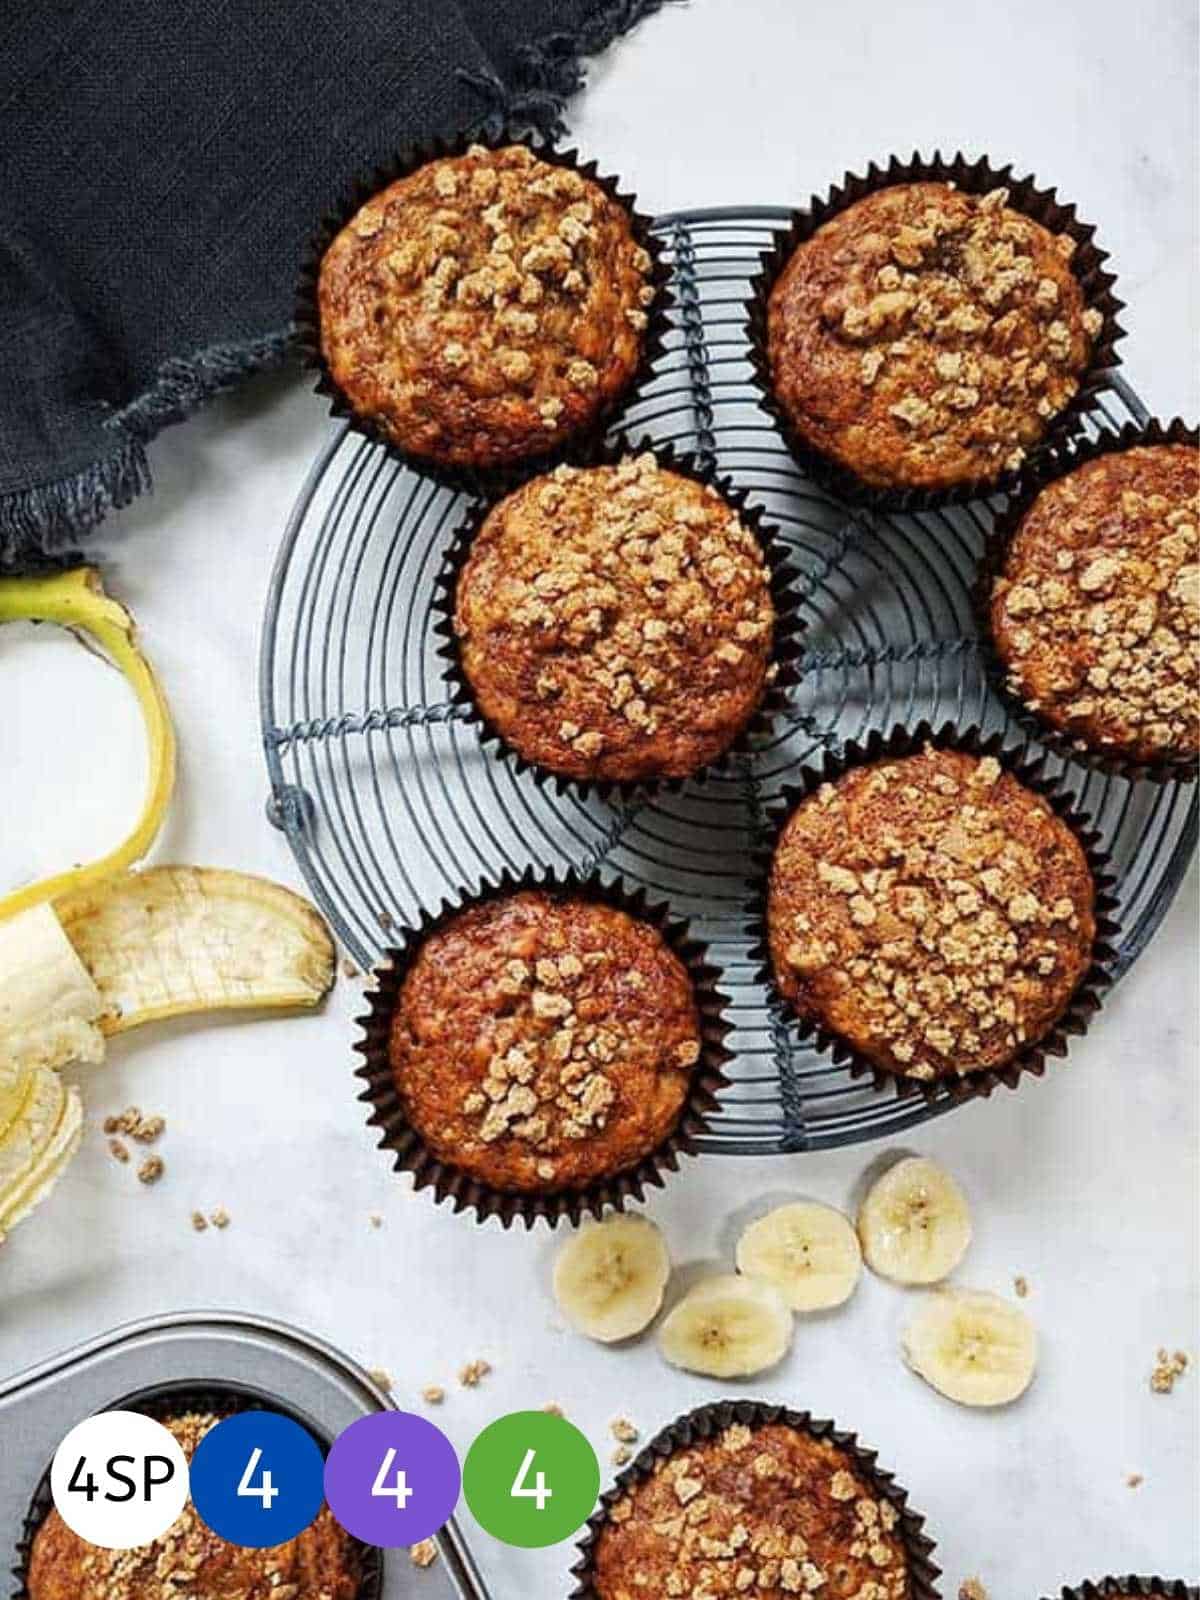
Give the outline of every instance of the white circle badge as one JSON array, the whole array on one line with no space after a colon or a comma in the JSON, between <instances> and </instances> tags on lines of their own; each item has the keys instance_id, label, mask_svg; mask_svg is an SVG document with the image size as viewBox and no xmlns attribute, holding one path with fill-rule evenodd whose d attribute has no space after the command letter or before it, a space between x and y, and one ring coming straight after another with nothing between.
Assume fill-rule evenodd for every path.
<instances>
[{"instance_id":1,"label":"white circle badge","mask_svg":"<svg viewBox=\"0 0 1200 1600\"><path fill-rule=\"evenodd\" d=\"M189 1495L188 1466L182 1447L166 1427L150 1417L131 1411L109 1411L86 1419L71 1430L58 1447L51 1468L51 1488L54 1505L69 1528L87 1543L121 1551L145 1545L164 1534L180 1516Z\"/></svg>"}]
</instances>

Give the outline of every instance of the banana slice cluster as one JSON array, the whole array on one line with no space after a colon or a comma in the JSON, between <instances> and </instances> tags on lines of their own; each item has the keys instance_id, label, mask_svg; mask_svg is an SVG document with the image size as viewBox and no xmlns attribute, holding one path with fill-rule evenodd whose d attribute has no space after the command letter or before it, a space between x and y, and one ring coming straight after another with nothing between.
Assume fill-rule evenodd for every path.
<instances>
[{"instance_id":1,"label":"banana slice cluster","mask_svg":"<svg viewBox=\"0 0 1200 1600\"><path fill-rule=\"evenodd\" d=\"M870 1187L854 1225L839 1210L813 1201L798 1201L771 1210L744 1229L736 1248L737 1272L706 1277L687 1290L661 1321L658 1350L670 1365L722 1380L760 1374L779 1364L792 1347L797 1315L828 1311L847 1302L859 1283L864 1260L872 1271L894 1283L922 1288L941 1283L960 1263L972 1238L968 1201L953 1178L930 1159L906 1157L893 1165ZM903 1336L902 1351L908 1366L939 1392L962 1405L998 1406L1018 1398L1032 1381L1037 1361L1037 1334L1024 1311L997 1296L976 1290L944 1288L925 1293ZM632 1338L649 1327L661 1311L672 1265L660 1229L642 1217L615 1216L584 1228L561 1248L554 1270L554 1297L573 1327L605 1343Z\"/></svg>"}]
</instances>

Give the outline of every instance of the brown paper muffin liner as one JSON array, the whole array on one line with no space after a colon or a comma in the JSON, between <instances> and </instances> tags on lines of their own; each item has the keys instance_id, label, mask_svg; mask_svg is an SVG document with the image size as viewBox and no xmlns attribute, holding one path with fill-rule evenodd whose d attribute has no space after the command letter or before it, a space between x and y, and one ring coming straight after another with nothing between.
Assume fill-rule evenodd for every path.
<instances>
[{"instance_id":1,"label":"brown paper muffin liner","mask_svg":"<svg viewBox=\"0 0 1200 1600\"><path fill-rule=\"evenodd\" d=\"M856 1077L871 1077L877 1090L891 1086L899 1096L920 1094L931 1102L944 1090L955 1102L988 1097L1001 1085L1014 1090L1023 1076L1043 1077L1048 1058L1067 1055L1069 1038L1084 1035L1114 977L1120 928L1117 919L1116 881L1091 819L1076 810L1073 796L1057 781L1044 776L1044 756L1033 759L1003 750L1003 734L984 736L976 726L960 731L949 721L936 730L927 721L910 728L896 726L888 735L873 730L863 743L847 742L840 757L826 751L821 767L802 767L799 782L785 789L767 808L773 827L769 846L756 853L757 894L749 933L754 943L750 958L759 963L756 979L776 994L787 1017L804 1043L826 1054ZM1094 885L1096 932L1090 965L1079 981L1063 1013L1043 1037L1022 1049L1003 1067L926 1080L915 1079L881 1066L840 1036L811 1019L800 1018L778 991L770 955L767 914L770 868L781 833L796 806L826 782L835 782L848 772L883 760L915 754L927 744L980 757L992 756L1025 787L1044 797L1076 836L1084 852Z\"/></svg>"},{"instance_id":2,"label":"brown paper muffin liner","mask_svg":"<svg viewBox=\"0 0 1200 1600\"><path fill-rule=\"evenodd\" d=\"M676 1452L718 1435L737 1422L752 1428L770 1424L783 1424L840 1447L877 1496L890 1502L900 1515L896 1528L909 1561L910 1600L937 1600L939 1568L932 1561L935 1544L924 1532L925 1518L909 1506L907 1492L897 1484L892 1474L877 1466L877 1454L861 1445L856 1435L838 1430L833 1422L813 1419L811 1413L769 1403L747 1400L727 1400L703 1405L667 1426L637 1454L633 1462L618 1475L613 1486L601 1496L599 1508L588 1521L584 1535L577 1543L578 1558L571 1571L577 1581L569 1600L601 1600L595 1585L594 1567L596 1546L614 1505L630 1487L649 1477L656 1465Z\"/></svg>"},{"instance_id":3,"label":"brown paper muffin liner","mask_svg":"<svg viewBox=\"0 0 1200 1600\"><path fill-rule=\"evenodd\" d=\"M1168 1580L1155 1576L1128 1575L1123 1577L1111 1576L1096 1580L1087 1580L1077 1587L1063 1586L1059 1600L1107 1600L1119 1596L1140 1596L1147 1600L1151 1597L1159 1597L1163 1600L1197 1600L1199 1590L1182 1579Z\"/></svg>"},{"instance_id":4,"label":"brown paper muffin liner","mask_svg":"<svg viewBox=\"0 0 1200 1600\"><path fill-rule=\"evenodd\" d=\"M555 793L637 800L661 793L678 793L687 784L706 781L733 754L751 750L756 739L770 732L776 718L789 704L787 690L798 681L804 629L800 596L794 587L800 575L777 528L765 522L762 507L750 504L748 494L694 455L643 438L636 442L623 433L610 441L594 440L571 460L572 466L614 465L627 455L652 454L663 469L716 489L758 539L766 562L775 623L770 666L773 672L757 709L743 729L720 756L685 777L648 778L633 780L574 779L531 763L515 749L479 707L464 670L460 646L453 624L457 587L478 531L496 505L536 474L525 471L511 472L488 498L472 507L451 541L433 599L434 633L441 641L437 654L446 662L451 704L469 709L469 724L479 728L481 746L493 746L520 772L530 771L540 787L549 782Z\"/></svg>"},{"instance_id":5,"label":"brown paper muffin liner","mask_svg":"<svg viewBox=\"0 0 1200 1600\"><path fill-rule=\"evenodd\" d=\"M1020 486L1026 469L1047 450L1073 436L1107 384L1109 374L1121 363L1115 347L1125 331L1116 319L1124 304L1114 296L1115 276L1104 269L1109 255L1094 243L1095 228L1078 220L1074 206L1060 202L1055 189L1041 189L1032 176L1016 179L1011 165L996 168L986 156L970 162L960 152L948 161L937 151L928 159L916 152L906 161L892 155L885 168L872 161L863 176L849 173L823 197L812 196L807 210L797 210L790 228L775 235L773 246L764 254L746 306L750 359L761 408L772 417L799 467L815 481L848 503L884 510L913 512L967 502L998 492L1011 492ZM1021 468L939 490L880 488L865 483L846 467L818 450L795 429L774 394L767 347L767 309L771 290L796 248L813 236L824 223L862 199L886 188L921 181L949 182L966 193L981 194L1003 186L1009 189L1008 205L1055 233L1068 233L1078 245L1071 264L1088 306L1100 312L1104 320L1076 394L1055 416Z\"/></svg>"},{"instance_id":6,"label":"brown paper muffin liner","mask_svg":"<svg viewBox=\"0 0 1200 1600\"><path fill-rule=\"evenodd\" d=\"M635 403L653 376L655 365L664 352L672 297L669 287L670 271L663 245L652 229L652 220L635 208L635 196L620 189L620 179L600 174L595 161L582 161L577 150L561 150L525 133L502 131L498 133L465 133L455 138L440 138L409 146L369 175L358 178L317 226L304 251L293 308L294 344L306 368L316 374L315 392L329 398L331 415L345 419L356 432L384 447L395 458L444 486L474 495L488 494L496 480L517 465L531 472L547 470L572 457L591 440L602 438L616 416ZM545 452L504 468L460 467L403 451L374 421L359 414L332 376L321 349L318 292L320 264L331 242L367 200L392 183L407 176L433 159L463 155L474 145L494 149L524 143L542 162L575 171L595 183L626 211L637 243L649 253L652 263L649 280L656 296L648 309L640 360L626 388L588 425L558 439Z\"/></svg>"},{"instance_id":7,"label":"brown paper muffin liner","mask_svg":"<svg viewBox=\"0 0 1200 1600\"><path fill-rule=\"evenodd\" d=\"M1001 574L1016 531L1043 489L1090 461L1139 446L1169 444L1200 445L1200 431L1177 418L1167 424L1154 419L1144 426L1131 422L1116 432L1104 431L1094 438L1082 439L1042 457L1028 472L1021 494L1011 501L995 524L983 551L972 599L983 664L991 686L1011 717L1031 736L1068 761L1105 774L1157 783L1195 781L1200 770L1200 757L1193 755L1153 762L1136 761L1119 753L1087 745L1041 718L1008 685L1006 669L996 647L991 624L991 601L993 586Z\"/></svg>"},{"instance_id":8,"label":"brown paper muffin liner","mask_svg":"<svg viewBox=\"0 0 1200 1600\"><path fill-rule=\"evenodd\" d=\"M290 1417L312 1435L326 1454L332 1442L318 1434L307 1420L270 1394L238 1385L205 1386L199 1387L182 1382L157 1385L113 1402L109 1409L134 1410L162 1422L189 1413L216 1415L219 1419L249 1411L268 1410ZM29 1600L28 1577L35 1536L53 1507L49 1464L35 1489L17 1544L14 1576L18 1583L10 1600ZM359 1559L361 1575L357 1600L382 1600L383 1574L383 1551L352 1539L351 1544Z\"/></svg>"},{"instance_id":9,"label":"brown paper muffin liner","mask_svg":"<svg viewBox=\"0 0 1200 1600\"><path fill-rule=\"evenodd\" d=\"M531 867L518 876L505 872L497 883L472 892L463 887L455 904L444 900L437 913L421 909L419 925L407 930L373 974L377 986L366 993L370 1011L358 1020L365 1037L354 1046L365 1062L355 1073L367 1086L358 1098L372 1108L367 1123L380 1129L379 1147L392 1153L394 1170L411 1172L414 1189L432 1188L437 1203L450 1202L455 1212L472 1211L478 1224L496 1216L506 1230L518 1219L530 1230L539 1220L554 1228L564 1218L577 1225L585 1213L599 1219L606 1208L622 1211L630 1201L643 1202L647 1187L664 1187L664 1174L678 1170L680 1156L696 1154L696 1137L704 1132L727 1080L723 1069L732 1056L724 1042L732 1028L723 1015L727 1000L717 987L722 971L709 962L706 947L691 937L686 923L672 916L666 903L650 903L644 890L631 891L619 881L608 883L573 870L559 874ZM532 888L558 896L583 897L611 906L655 927L687 970L693 985L700 1025L701 1054L692 1071L690 1091L674 1131L662 1144L625 1170L597 1179L582 1188L538 1192L499 1190L442 1160L431 1150L407 1116L390 1066L390 1029L402 985L425 938L460 912Z\"/></svg>"}]
</instances>

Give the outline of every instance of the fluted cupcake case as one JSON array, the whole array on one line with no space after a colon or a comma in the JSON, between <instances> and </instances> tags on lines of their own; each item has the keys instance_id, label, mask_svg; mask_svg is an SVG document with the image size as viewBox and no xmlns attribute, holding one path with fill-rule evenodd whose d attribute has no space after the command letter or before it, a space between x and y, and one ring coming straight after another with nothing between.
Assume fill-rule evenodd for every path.
<instances>
[{"instance_id":1,"label":"fluted cupcake case","mask_svg":"<svg viewBox=\"0 0 1200 1600\"><path fill-rule=\"evenodd\" d=\"M900 1094L921 1094L930 1101L944 1091L957 1101L988 1096L1001 1085L1014 1090L1024 1076L1043 1077L1048 1058L1067 1056L1069 1039L1085 1034L1114 978L1119 930L1115 886L1101 842L1088 817L1080 813L1062 781L1044 776L1045 758L1018 757L1004 751L1002 734L985 737L976 726L960 731L950 722L937 729L923 721L911 729L899 726L886 735L874 730L863 743L848 742L839 757L827 751L820 766L802 768L799 782L785 789L768 810L773 826L769 845L757 852L758 891L748 932L754 942L750 957L760 964L756 978L778 996L770 955L767 924L767 900L771 865L781 833L796 806L824 784L834 782L852 770L917 753L928 744L981 758L992 756L1025 787L1046 798L1057 815L1072 829L1084 852L1095 889L1095 935L1090 966L1077 985L1064 1012L1042 1038L1022 1048L1005 1067L921 1081L884 1068L841 1037L811 1019L797 1017L785 999L779 999L800 1039L858 1076L871 1077L876 1088L892 1087Z\"/></svg>"},{"instance_id":2,"label":"fluted cupcake case","mask_svg":"<svg viewBox=\"0 0 1200 1600\"><path fill-rule=\"evenodd\" d=\"M496 884L474 893L465 889L456 904L444 903L436 913L421 912L420 924L407 931L374 974L377 986L368 992L369 1012L359 1020L365 1035L355 1047L364 1058L356 1073L366 1086L358 1098L370 1106L369 1124L380 1129L379 1147L391 1153L395 1170L411 1172L415 1189L431 1188L438 1203L449 1202L455 1211L472 1211L479 1223L496 1216L506 1229L519 1219L527 1229L542 1220L553 1228L564 1218L576 1225L585 1213L599 1218L606 1209L622 1210L631 1201L642 1202L647 1187L663 1187L665 1173L677 1171L680 1157L696 1153L696 1137L703 1132L725 1081L724 1067L731 1057L725 1043L730 1027L723 1015L726 1000L719 990L720 970L709 963L706 947L690 936L686 923L674 918L665 904L649 904L645 892L572 871L561 875L529 869L518 877L505 873ZM440 1159L407 1117L391 1066L389 1047L391 1023L406 976L425 938L461 911L530 889L604 903L656 928L690 975L700 1024L701 1054L691 1073L689 1094L675 1129L663 1143L626 1170L598 1179L579 1189L561 1189L538 1193L497 1189Z\"/></svg>"},{"instance_id":3,"label":"fluted cupcake case","mask_svg":"<svg viewBox=\"0 0 1200 1600\"><path fill-rule=\"evenodd\" d=\"M772 248L763 255L746 310L751 365L760 405L773 420L798 465L819 484L852 504L892 511L917 511L964 503L998 492L1012 492L1022 485L1026 471L1048 449L1074 436L1120 360L1115 348L1124 331L1117 318L1124 305L1114 294L1115 276L1105 269L1108 256L1095 242L1095 228L1080 221L1073 205L1059 201L1056 189L1042 189L1032 175L1017 179L1011 165L996 166L985 156L969 162L960 152L947 161L938 151L927 159L916 152L906 160L893 155L883 167L872 161L862 175L849 173L823 197L813 196L806 210L796 210L791 227L777 234ZM1050 422L1042 438L1020 469L940 490L878 487L865 483L843 465L818 450L798 432L775 396L768 349L768 305L772 289L797 247L806 242L830 219L867 197L890 187L921 182L945 182L969 194L983 194L1001 187L1008 190L1008 205L1057 234L1066 233L1077 242L1071 267L1084 292L1087 306L1100 312L1104 322L1075 395Z\"/></svg>"}]
</instances>

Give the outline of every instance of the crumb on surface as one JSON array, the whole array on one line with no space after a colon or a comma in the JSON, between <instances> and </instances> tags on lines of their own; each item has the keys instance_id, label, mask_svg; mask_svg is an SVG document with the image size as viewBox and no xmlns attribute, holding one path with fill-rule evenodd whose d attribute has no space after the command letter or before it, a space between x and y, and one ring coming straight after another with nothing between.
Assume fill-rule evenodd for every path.
<instances>
[{"instance_id":1,"label":"crumb on surface","mask_svg":"<svg viewBox=\"0 0 1200 1600\"><path fill-rule=\"evenodd\" d=\"M1029 1287L1027 1279L1023 1275L1019 1275L1014 1278L1013 1282L1014 1290L1018 1298L1024 1299L1029 1295Z\"/></svg>"},{"instance_id":2,"label":"crumb on surface","mask_svg":"<svg viewBox=\"0 0 1200 1600\"><path fill-rule=\"evenodd\" d=\"M409 1555L413 1565L419 1568L427 1568L436 1560L438 1553L436 1543L431 1537L417 1543L410 1547Z\"/></svg>"},{"instance_id":3,"label":"crumb on surface","mask_svg":"<svg viewBox=\"0 0 1200 1600\"><path fill-rule=\"evenodd\" d=\"M165 1171L165 1163L162 1157L157 1155L153 1155L145 1158L138 1167L137 1174L138 1180L145 1185L150 1185L160 1181Z\"/></svg>"},{"instance_id":4,"label":"crumb on surface","mask_svg":"<svg viewBox=\"0 0 1200 1600\"><path fill-rule=\"evenodd\" d=\"M438 1385L428 1385L422 1391L422 1399L429 1405L441 1405L445 1399L445 1389Z\"/></svg>"},{"instance_id":5,"label":"crumb on surface","mask_svg":"<svg viewBox=\"0 0 1200 1600\"><path fill-rule=\"evenodd\" d=\"M199 1232L207 1231L208 1223L203 1213L198 1210L194 1210L191 1214L191 1225L194 1231Z\"/></svg>"},{"instance_id":6,"label":"crumb on surface","mask_svg":"<svg viewBox=\"0 0 1200 1600\"><path fill-rule=\"evenodd\" d=\"M1164 1347L1157 1351L1156 1362L1150 1377L1150 1389L1156 1393L1171 1393L1177 1380L1186 1372L1189 1364L1189 1356L1180 1349L1171 1354Z\"/></svg>"},{"instance_id":7,"label":"crumb on surface","mask_svg":"<svg viewBox=\"0 0 1200 1600\"><path fill-rule=\"evenodd\" d=\"M988 1600L988 1593L984 1585L978 1577L968 1577L962 1581L959 1587L959 1600Z\"/></svg>"},{"instance_id":8,"label":"crumb on surface","mask_svg":"<svg viewBox=\"0 0 1200 1600\"><path fill-rule=\"evenodd\" d=\"M355 979L360 976L359 970L353 962L348 958L344 958L341 964L341 971L344 977L351 980Z\"/></svg>"},{"instance_id":9,"label":"crumb on surface","mask_svg":"<svg viewBox=\"0 0 1200 1600\"><path fill-rule=\"evenodd\" d=\"M231 1219L229 1214L225 1208L219 1206L210 1213L209 1220L213 1226L219 1230L225 1229L229 1224Z\"/></svg>"},{"instance_id":10,"label":"crumb on surface","mask_svg":"<svg viewBox=\"0 0 1200 1600\"><path fill-rule=\"evenodd\" d=\"M565 1414L563 1408L556 1402L548 1402L542 1405L541 1410L546 1414L563 1418Z\"/></svg>"},{"instance_id":11,"label":"crumb on surface","mask_svg":"<svg viewBox=\"0 0 1200 1600\"><path fill-rule=\"evenodd\" d=\"M618 1417L611 1422L610 1431L613 1438L622 1444L630 1444L637 1441L639 1437L639 1429L625 1417Z\"/></svg>"},{"instance_id":12,"label":"crumb on surface","mask_svg":"<svg viewBox=\"0 0 1200 1600\"><path fill-rule=\"evenodd\" d=\"M130 1158L128 1147L120 1139L113 1137L108 1140L108 1148L112 1157L121 1164L127 1164Z\"/></svg>"},{"instance_id":13,"label":"crumb on surface","mask_svg":"<svg viewBox=\"0 0 1200 1600\"><path fill-rule=\"evenodd\" d=\"M368 1375L377 1387L389 1393L393 1390L393 1378L389 1371L381 1367L370 1367L368 1371Z\"/></svg>"},{"instance_id":14,"label":"crumb on surface","mask_svg":"<svg viewBox=\"0 0 1200 1600\"><path fill-rule=\"evenodd\" d=\"M1126 1482L1127 1487L1134 1489L1140 1486L1144 1481L1144 1475L1137 1472L1133 1472L1127 1475Z\"/></svg>"},{"instance_id":15,"label":"crumb on surface","mask_svg":"<svg viewBox=\"0 0 1200 1600\"><path fill-rule=\"evenodd\" d=\"M371 1228L378 1229L382 1227L384 1218L381 1213L377 1211L369 1212L368 1220Z\"/></svg>"},{"instance_id":16,"label":"crumb on surface","mask_svg":"<svg viewBox=\"0 0 1200 1600\"><path fill-rule=\"evenodd\" d=\"M611 1453L611 1463L618 1468L627 1465L632 1459L632 1452L627 1445L621 1444Z\"/></svg>"},{"instance_id":17,"label":"crumb on surface","mask_svg":"<svg viewBox=\"0 0 1200 1600\"><path fill-rule=\"evenodd\" d=\"M480 1383L492 1370L490 1363L483 1359L476 1359L467 1363L459 1372L459 1381L462 1386L468 1388L477 1387Z\"/></svg>"}]
</instances>

